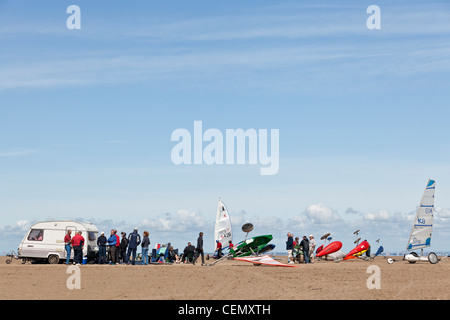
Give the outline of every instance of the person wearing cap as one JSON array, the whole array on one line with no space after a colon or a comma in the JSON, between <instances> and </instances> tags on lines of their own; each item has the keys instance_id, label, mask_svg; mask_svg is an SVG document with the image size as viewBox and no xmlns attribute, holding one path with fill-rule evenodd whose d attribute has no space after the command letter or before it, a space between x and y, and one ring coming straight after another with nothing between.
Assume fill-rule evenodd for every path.
<instances>
[{"instance_id":1,"label":"person wearing cap","mask_svg":"<svg viewBox=\"0 0 450 320\"><path fill-rule=\"evenodd\" d=\"M117 239L114 228L113 230L112 228L110 235L110 236L107 240L107 244L109 247L110 252L111 264L114 265L116 264L116 256L117 246L116 248Z\"/></svg>"},{"instance_id":2,"label":"person wearing cap","mask_svg":"<svg viewBox=\"0 0 450 320\"><path fill-rule=\"evenodd\" d=\"M313 263L314 261L314 255L316 244L316 240L315 240L313 235L309 235L309 249L310 259L310 263Z\"/></svg>"},{"instance_id":3,"label":"person wearing cap","mask_svg":"<svg viewBox=\"0 0 450 320\"><path fill-rule=\"evenodd\" d=\"M131 265L135 265L136 255L137 248L141 242L141 238L139 234L138 233L138 228L136 227L133 232L129 235L128 239L128 243L127 262L129 265L130 261L130 256L132 255Z\"/></svg>"},{"instance_id":4,"label":"person wearing cap","mask_svg":"<svg viewBox=\"0 0 450 320\"><path fill-rule=\"evenodd\" d=\"M105 236L103 230L97 240L97 244L99 248L99 257L98 262L99 264L103 264L106 263L106 249L107 239Z\"/></svg>"}]
</instances>

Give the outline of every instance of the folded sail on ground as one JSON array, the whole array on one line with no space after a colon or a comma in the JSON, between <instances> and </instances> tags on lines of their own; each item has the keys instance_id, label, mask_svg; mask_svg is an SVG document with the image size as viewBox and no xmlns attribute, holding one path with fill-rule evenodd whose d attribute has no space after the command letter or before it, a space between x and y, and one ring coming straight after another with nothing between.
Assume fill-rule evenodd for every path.
<instances>
[{"instance_id":1,"label":"folded sail on ground","mask_svg":"<svg viewBox=\"0 0 450 320\"><path fill-rule=\"evenodd\" d=\"M289 264L285 264L278 261L267 255L263 255L265 256L252 257L244 258L237 257L232 259L241 261L248 262L258 265L267 265L285 267L300 267L299 265Z\"/></svg>"}]
</instances>

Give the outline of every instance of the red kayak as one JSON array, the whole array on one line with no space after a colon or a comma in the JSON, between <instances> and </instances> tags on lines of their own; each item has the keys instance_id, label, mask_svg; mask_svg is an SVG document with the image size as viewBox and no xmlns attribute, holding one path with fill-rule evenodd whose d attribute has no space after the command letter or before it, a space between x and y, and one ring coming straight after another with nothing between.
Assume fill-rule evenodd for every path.
<instances>
[{"instance_id":1,"label":"red kayak","mask_svg":"<svg viewBox=\"0 0 450 320\"><path fill-rule=\"evenodd\" d=\"M316 257L318 253L322 250L323 250L323 245L322 245L316 249Z\"/></svg>"},{"instance_id":2,"label":"red kayak","mask_svg":"<svg viewBox=\"0 0 450 320\"><path fill-rule=\"evenodd\" d=\"M339 241L334 241L327 246L321 250L316 254L316 257L319 257L333 253L341 249L342 245L343 244Z\"/></svg>"},{"instance_id":3,"label":"red kayak","mask_svg":"<svg viewBox=\"0 0 450 320\"><path fill-rule=\"evenodd\" d=\"M364 241L362 242L348 253L346 256L347 257L354 255L362 251L367 251L369 247L369 243L366 241Z\"/></svg>"}]
</instances>

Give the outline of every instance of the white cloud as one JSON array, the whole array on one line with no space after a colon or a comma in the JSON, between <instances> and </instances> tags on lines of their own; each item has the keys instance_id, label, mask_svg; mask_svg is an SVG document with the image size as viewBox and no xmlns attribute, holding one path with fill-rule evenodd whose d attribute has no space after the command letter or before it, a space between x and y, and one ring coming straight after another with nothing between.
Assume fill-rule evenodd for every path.
<instances>
[{"instance_id":1,"label":"white cloud","mask_svg":"<svg viewBox=\"0 0 450 320\"><path fill-rule=\"evenodd\" d=\"M435 214L437 218L438 218L446 220L446 219L450 219L450 209L448 208L436 208Z\"/></svg>"},{"instance_id":2,"label":"white cloud","mask_svg":"<svg viewBox=\"0 0 450 320\"><path fill-rule=\"evenodd\" d=\"M345 214L350 214L361 215L361 212L351 207L350 207L346 209Z\"/></svg>"},{"instance_id":3,"label":"white cloud","mask_svg":"<svg viewBox=\"0 0 450 320\"><path fill-rule=\"evenodd\" d=\"M387 251L404 250L403 245L408 237L411 226L411 220L416 212L400 213L391 213L387 210L349 215L344 219L339 215L338 211L321 203L309 205L301 214L293 215L283 214L274 214L270 216L251 215L244 210L230 213L233 229L233 237L235 242L244 239L245 234L240 228L245 222L254 224L254 229L248 236L267 234L273 235L273 243L277 245L276 251L280 252L284 251L287 232L291 232L296 236L314 234L317 240L323 234L331 232L333 239L342 241L346 250L352 249L354 238L353 231L360 229L359 236L372 242L380 238ZM98 227L99 231L105 231L107 235L112 228L129 233L137 226L141 235L144 230L149 231L152 244L171 242L175 247L183 249L188 241L195 243L199 232L204 232L205 251L210 252L213 248L213 241L214 219L210 218L206 219L200 212L184 209L180 209L173 213L166 213L155 216L150 214L148 218L138 221L133 221L131 216L122 221L118 221L110 219L102 220L67 217L79 221L90 221ZM0 237L1 251L15 250L29 227L37 221L30 221L22 219L0 228ZM450 208L436 208L435 230L433 234L435 250L446 250L447 236L450 225Z\"/></svg>"},{"instance_id":4,"label":"white cloud","mask_svg":"<svg viewBox=\"0 0 450 320\"><path fill-rule=\"evenodd\" d=\"M374 213L368 213L364 215L364 219L368 220L377 221L386 221L390 219L390 215L388 211L384 210L381 210Z\"/></svg>"},{"instance_id":5,"label":"white cloud","mask_svg":"<svg viewBox=\"0 0 450 320\"><path fill-rule=\"evenodd\" d=\"M69 86L111 85L141 82L156 84L167 81L184 83L189 78L189 85L202 85L212 79L217 83L217 73L223 82L236 83L236 89L243 84L278 90L303 87L313 88L317 85L356 82L362 85L371 77L409 77L414 74L440 73L450 69L449 46L438 38L449 34L450 14L437 6L430 8L419 6L405 8L401 6L382 14L386 20L394 24L382 29L383 38L373 37L364 26L354 8L348 20L348 9L325 11L320 6L315 12L300 10L306 6L299 6L300 13L294 14L292 10L272 12L273 7L231 16L221 15L205 18L187 18L175 21L171 19L162 19L144 27L122 28L116 32L110 30L113 26L102 23L93 34L88 33L83 36L98 38L100 43L112 35L118 41L134 38L137 46L118 51L113 49L79 48L75 56L67 56L67 52L55 51L50 59L33 59L31 63L24 64L25 56L7 51L3 60L8 62L1 66L0 90L19 88L49 88ZM413 36L419 33L436 36L429 39L420 39L420 47ZM231 46L230 41L258 40L248 45ZM35 23L22 32L30 36L36 28ZM148 47L149 40L157 43L152 50L142 50L142 46ZM198 43L208 43L216 40L219 45L198 47ZM289 41L298 38L312 39L305 42ZM315 42L320 37L328 37L325 46L323 41ZM267 77L261 77L261 71L269 73ZM48 49L36 47L37 52ZM272 40L280 41L275 46ZM429 16L436 17L430 21ZM275 75L278 81L273 81Z\"/></svg>"},{"instance_id":6,"label":"white cloud","mask_svg":"<svg viewBox=\"0 0 450 320\"><path fill-rule=\"evenodd\" d=\"M184 209L180 209L174 214L166 213L156 219L145 219L141 221L141 226L149 228L157 232L162 231L166 231L183 232L192 229L197 229L205 227L206 223L203 216L199 213L191 211Z\"/></svg>"},{"instance_id":7,"label":"white cloud","mask_svg":"<svg viewBox=\"0 0 450 320\"><path fill-rule=\"evenodd\" d=\"M337 220L341 220L341 218L337 211L328 207L324 203L319 203L308 206L306 210L302 214L307 220L313 224L330 224L336 222Z\"/></svg>"},{"instance_id":8,"label":"white cloud","mask_svg":"<svg viewBox=\"0 0 450 320\"><path fill-rule=\"evenodd\" d=\"M20 220L16 222L15 225L19 227L20 228L22 229L20 230L27 230L29 227L30 223L26 220Z\"/></svg>"},{"instance_id":9,"label":"white cloud","mask_svg":"<svg viewBox=\"0 0 450 320\"><path fill-rule=\"evenodd\" d=\"M26 155L36 153L36 150L28 149L23 149L19 148L17 149L13 149L0 151L0 157L12 157Z\"/></svg>"}]
</instances>

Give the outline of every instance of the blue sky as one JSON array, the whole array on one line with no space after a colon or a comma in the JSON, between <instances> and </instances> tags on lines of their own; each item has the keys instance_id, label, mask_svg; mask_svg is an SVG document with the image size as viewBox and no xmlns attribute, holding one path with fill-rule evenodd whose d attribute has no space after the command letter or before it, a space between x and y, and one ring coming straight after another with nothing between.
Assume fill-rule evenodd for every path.
<instances>
[{"instance_id":1,"label":"blue sky","mask_svg":"<svg viewBox=\"0 0 450 320\"><path fill-rule=\"evenodd\" d=\"M149 229L153 243L171 241L181 247L188 241L194 241L200 229L211 243L217 199L221 196L231 211L237 240L241 239L240 224L249 221L255 223L255 232L273 233L279 249L284 250L285 234L289 231L297 235L330 233L345 241L343 249L351 249L354 229L363 229L369 240L385 239L384 248L401 251L405 247L413 216L428 178L436 179L436 216L433 246L436 250L447 250L450 227L450 159L449 136L450 6L447 1L339 1L213 1L139 1L114 3L110 1L0 1L0 211L1 251L15 249L25 230L34 221L50 219L75 219L95 221L102 229L112 228L131 230L136 225ZM178 128L193 129L194 120L202 120L204 128L280 129L280 171L274 176L259 176L259 165L175 166L170 160L172 131ZM66 29L67 7L73 3L81 7L81 30ZM367 30L367 7L373 3L381 7L381 30Z\"/></svg>"}]
</instances>

